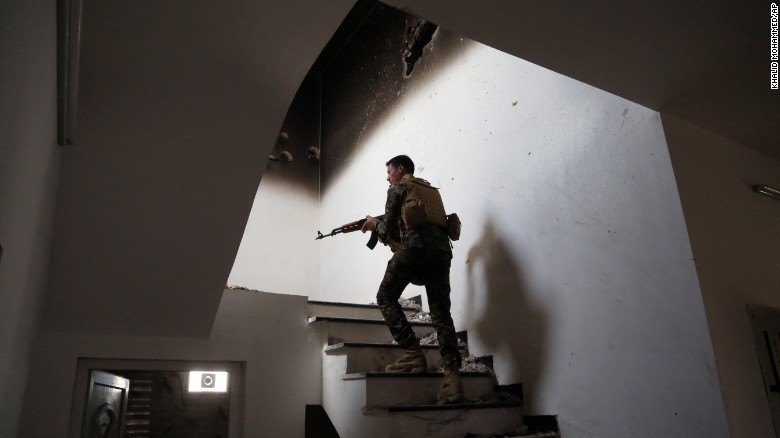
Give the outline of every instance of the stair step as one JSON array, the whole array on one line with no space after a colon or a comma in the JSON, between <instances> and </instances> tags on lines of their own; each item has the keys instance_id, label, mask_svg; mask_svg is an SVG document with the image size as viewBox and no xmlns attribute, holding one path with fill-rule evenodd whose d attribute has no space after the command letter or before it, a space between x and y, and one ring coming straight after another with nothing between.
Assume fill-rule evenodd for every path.
<instances>
[{"instance_id":1,"label":"stair step","mask_svg":"<svg viewBox=\"0 0 780 438\"><path fill-rule=\"evenodd\" d=\"M403 355L405 349L393 343L388 329L377 306L339 303L310 302L308 320L310 327L316 328L324 347L322 359L322 405L342 438L394 438L465 437L478 438L512 436L535 437L557 437L557 421L541 417L535 425L533 417L523 418L522 387L518 384L499 386L494 373L461 372L461 377L467 402L449 405L433 404L442 384L443 374L439 372L441 360L439 345L421 345L429 367L426 373L390 373L384 371L386 365L393 363ZM435 332L433 324L426 322L412 322L415 334L421 338ZM475 359L469 355L465 332L458 333L461 353L467 364Z\"/></svg>"},{"instance_id":2,"label":"stair step","mask_svg":"<svg viewBox=\"0 0 780 438\"><path fill-rule=\"evenodd\" d=\"M391 437L417 438L438 437L463 437L468 435L505 436L523 428L523 421L521 413L521 407L508 404L476 407L483 404L470 404L441 406L435 405L422 407L416 406L407 410L403 407L398 407L393 411L385 414L389 419L389 423L395 430ZM376 414L382 418L383 413Z\"/></svg>"},{"instance_id":3,"label":"stair step","mask_svg":"<svg viewBox=\"0 0 780 438\"><path fill-rule=\"evenodd\" d=\"M412 373L370 372L347 374L342 378L350 384L363 386L365 393L365 402L364 411L387 408L398 405L424 405L435 403L436 397L442 385L443 374L438 372L434 373ZM461 378L466 396L470 399L489 401L494 397L497 380L493 374L485 373L462 373Z\"/></svg>"},{"instance_id":4,"label":"stair step","mask_svg":"<svg viewBox=\"0 0 780 438\"><path fill-rule=\"evenodd\" d=\"M359 319L382 319L382 315L377 305L373 304L357 304L319 301L308 301L308 317L320 316L323 317L335 317ZM408 316L418 313L418 310L410 307L403 307L404 313Z\"/></svg>"},{"instance_id":5,"label":"stair step","mask_svg":"<svg viewBox=\"0 0 780 438\"><path fill-rule=\"evenodd\" d=\"M399 344L356 342L342 342L325 347L326 356L325 361L327 362L331 356L343 356L346 363L340 374L348 374L370 372L384 372L386 365L393 363L403 355L403 349ZM429 370L436 370L440 367L441 357L438 345L422 345L421 348L426 357ZM468 349L462 345L460 354L464 357L468 355Z\"/></svg>"},{"instance_id":6,"label":"stair step","mask_svg":"<svg viewBox=\"0 0 780 438\"><path fill-rule=\"evenodd\" d=\"M477 434L508 433L517 430L524 425L520 404L502 404L470 403L455 405L404 405L380 408L365 408L367 399L365 388L339 378L330 378L332 371L324 370L323 389L323 404L341 437L346 438L363 438L367 436L374 438L395 438L462 437L469 433ZM416 388L408 386L407 391L414 392ZM342 355L336 359L345 359Z\"/></svg>"},{"instance_id":7,"label":"stair step","mask_svg":"<svg viewBox=\"0 0 780 438\"><path fill-rule=\"evenodd\" d=\"M412 404L388 406L385 410L389 412L412 412L435 411L464 410L488 409L514 408L523 406L523 401L509 401L505 402L471 402L456 404L441 405L433 404Z\"/></svg>"},{"instance_id":8,"label":"stair step","mask_svg":"<svg viewBox=\"0 0 780 438\"><path fill-rule=\"evenodd\" d=\"M389 342L393 340L384 320L364 319L357 319L337 317L325 317L315 316L308 319L309 324L314 325L323 326L327 333L327 343L330 345L341 343L348 341L353 342ZM432 323L422 322L410 322L417 337L423 337L433 333L435 329Z\"/></svg>"}]
</instances>

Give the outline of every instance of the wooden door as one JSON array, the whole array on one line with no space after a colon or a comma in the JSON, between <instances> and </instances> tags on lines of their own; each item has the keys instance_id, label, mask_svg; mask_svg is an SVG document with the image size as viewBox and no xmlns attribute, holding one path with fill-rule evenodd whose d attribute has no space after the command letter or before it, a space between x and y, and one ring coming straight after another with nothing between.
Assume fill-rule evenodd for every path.
<instances>
[{"instance_id":1,"label":"wooden door","mask_svg":"<svg viewBox=\"0 0 780 438\"><path fill-rule=\"evenodd\" d=\"M125 415L130 381L125 378L102 371L93 370L90 374L87 399L83 418L81 438L122 438L124 434Z\"/></svg>"}]
</instances>

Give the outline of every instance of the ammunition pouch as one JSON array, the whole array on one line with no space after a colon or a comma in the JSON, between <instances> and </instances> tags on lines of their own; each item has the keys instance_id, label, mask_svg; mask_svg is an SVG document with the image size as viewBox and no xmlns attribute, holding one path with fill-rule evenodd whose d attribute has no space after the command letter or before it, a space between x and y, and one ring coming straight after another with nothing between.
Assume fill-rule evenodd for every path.
<instances>
[{"instance_id":1,"label":"ammunition pouch","mask_svg":"<svg viewBox=\"0 0 780 438\"><path fill-rule=\"evenodd\" d=\"M447 222L447 233L449 237L453 241L458 241L461 233L461 222L457 214L458 213L452 213L446 216Z\"/></svg>"}]
</instances>

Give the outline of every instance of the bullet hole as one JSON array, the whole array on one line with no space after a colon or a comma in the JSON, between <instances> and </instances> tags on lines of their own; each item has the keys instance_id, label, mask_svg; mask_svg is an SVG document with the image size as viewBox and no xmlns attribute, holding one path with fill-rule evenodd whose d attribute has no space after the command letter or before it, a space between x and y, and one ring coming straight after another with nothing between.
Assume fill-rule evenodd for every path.
<instances>
[{"instance_id":1,"label":"bullet hole","mask_svg":"<svg viewBox=\"0 0 780 438\"><path fill-rule=\"evenodd\" d=\"M281 152L280 152L278 157L274 155L269 155L269 160L273 161L290 162L294 159L291 153L287 151L283 151Z\"/></svg>"},{"instance_id":2,"label":"bullet hole","mask_svg":"<svg viewBox=\"0 0 780 438\"><path fill-rule=\"evenodd\" d=\"M434 34L437 29L437 25L428 22L419 17L409 16L406 19L406 26L404 38L404 49L402 53L402 57L404 62L404 77L410 77L415 65L422 55L423 49L432 39Z\"/></svg>"},{"instance_id":3,"label":"bullet hole","mask_svg":"<svg viewBox=\"0 0 780 438\"><path fill-rule=\"evenodd\" d=\"M310 146L307 148L308 158L309 159L321 160L320 159L320 149L314 146Z\"/></svg>"}]
</instances>

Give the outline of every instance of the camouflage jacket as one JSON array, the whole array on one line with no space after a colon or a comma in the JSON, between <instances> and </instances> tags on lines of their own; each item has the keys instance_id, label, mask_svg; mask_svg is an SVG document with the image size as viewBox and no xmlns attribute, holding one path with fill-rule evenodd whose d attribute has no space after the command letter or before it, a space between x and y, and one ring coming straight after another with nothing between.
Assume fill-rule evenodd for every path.
<instances>
[{"instance_id":1,"label":"camouflage jacket","mask_svg":"<svg viewBox=\"0 0 780 438\"><path fill-rule=\"evenodd\" d=\"M450 242L446 230L433 224L429 224L411 229L406 228L401 216L403 206L407 193L407 182L402 180L388 187L384 218L377 221L376 229L382 242L394 249L398 247L403 248L428 248L451 252Z\"/></svg>"}]
</instances>

